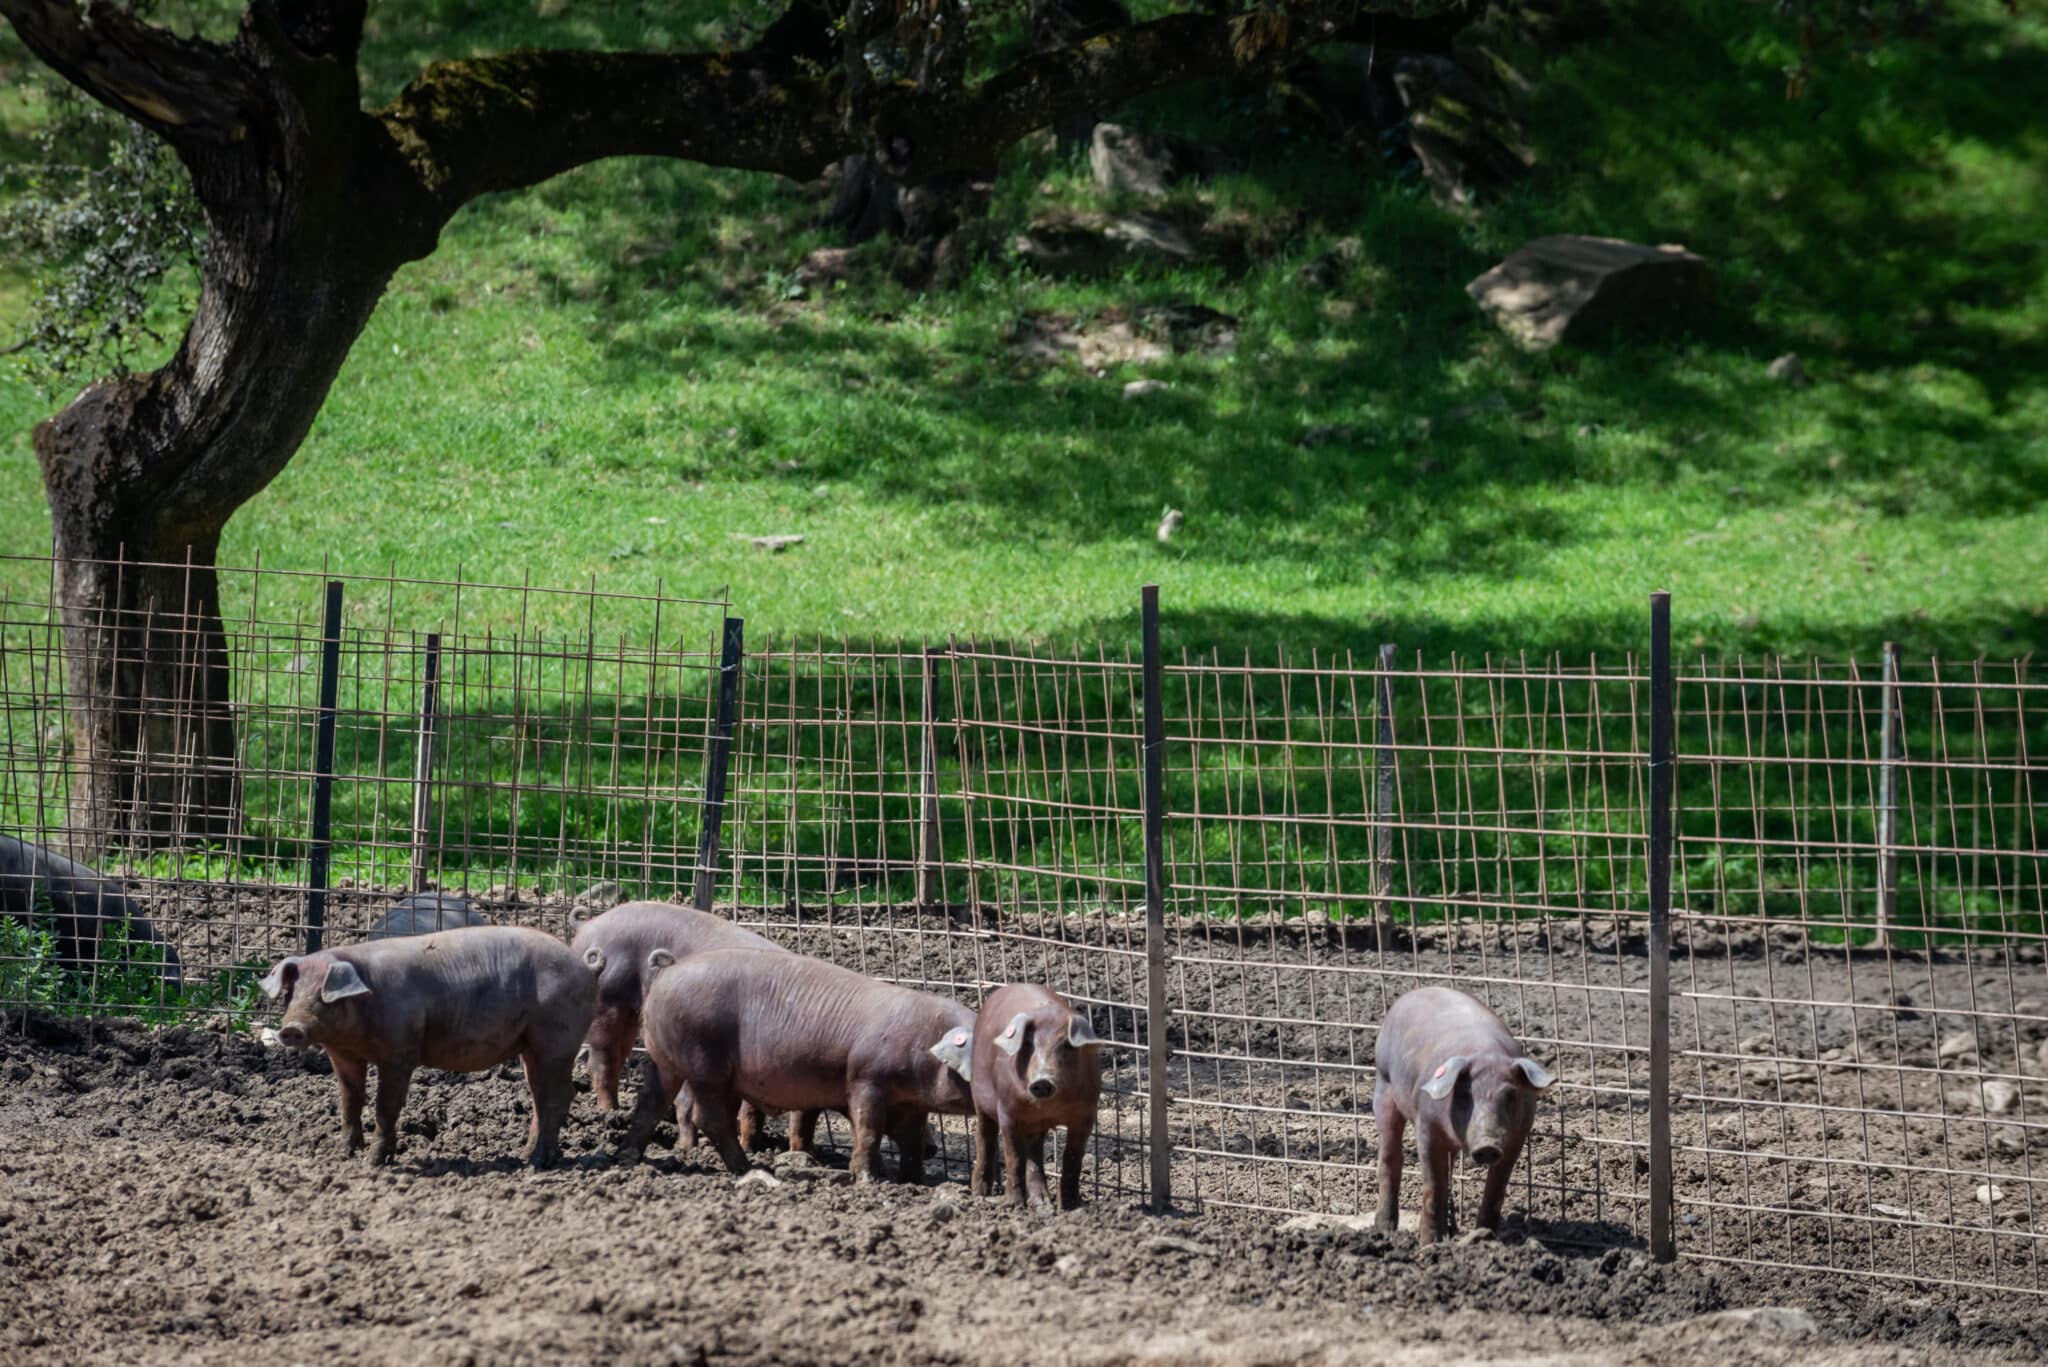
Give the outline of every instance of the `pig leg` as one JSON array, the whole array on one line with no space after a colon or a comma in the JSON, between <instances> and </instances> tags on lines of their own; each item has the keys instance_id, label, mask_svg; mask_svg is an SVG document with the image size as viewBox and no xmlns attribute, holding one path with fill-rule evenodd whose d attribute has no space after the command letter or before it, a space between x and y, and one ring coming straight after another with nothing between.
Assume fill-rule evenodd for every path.
<instances>
[{"instance_id":1,"label":"pig leg","mask_svg":"<svg viewBox=\"0 0 2048 1367\"><path fill-rule=\"evenodd\" d=\"M742 1147L750 1152L758 1148L763 1120L761 1109L752 1101L742 1101L737 1112L737 1138Z\"/></svg>"},{"instance_id":2,"label":"pig leg","mask_svg":"<svg viewBox=\"0 0 2048 1367\"><path fill-rule=\"evenodd\" d=\"M1000 1140L999 1123L994 1115L978 1114L977 1119L971 1180L971 1190L975 1196L985 1198L993 1195L993 1181L997 1147Z\"/></svg>"},{"instance_id":3,"label":"pig leg","mask_svg":"<svg viewBox=\"0 0 2048 1367\"><path fill-rule=\"evenodd\" d=\"M1027 1204L1027 1193L1025 1143L1017 1133L1006 1124L999 1129L1004 1160L1006 1197L1011 1206L1022 1207Z\"/></svg>"},{"instance_id":4,"label":"pig leg","mask_svg":"<svg viewBox=\"0 0 2048 1367\"><path fill-rule=\"evenodd\" d=\"M375 1106L377 1142L372 1158L373 1164L380 1166L390 1163L398 1148L398 1122L409 1087L410 1079L416 1065L410 1060L391 1060L378 1064L378 1085Z\"/></svg>"},{"instance_id":5,"label":"pig leg","mask_svg":"<svg viewBox=\"0 0 2048 1367\"><path fill-rule=\"evenodd\" d=\"M344 1124L346 1152L352 1156L365 1145L362 1116L367 1096L367 1065L364 1060L343 1055L329 1049L328 1054L338 1085L341 1115Z\"/></svg>"},{"instance_id":6,"label":"pig leg","mask_svg":"<svg viewBox=\"0 0 2048 1367\"><path fill-rule=\"evenodd\" d=\"M618 1108L618 1085L639 1031L638 1013L626 1008L609 1008L597 1012L587 1036L590 1048L589 1067L593 1092L600 1110L611 1111Z\"/></svg>"},{"instance_id":7,"label":"pig leg","mask_svg":"<svg viewBox=\"0 0 2048 1367\"><path fill-rule=\"evenodd\" d=\"M1451 1233L1450 1203L1453 1150L1447 1137L1426 1133L1420 1145L1424 1170L1421 1221L1418 1233L1419 1243L1431 1243L1446 1237Z\"/></svg>"},{"instance_id":8,"label":"pig leg","mask_svg":"<svg viewBox=\"0 0 2048 1367\"><path fill-rule=\"evenodd\" d=\"M750 1170L751 1164L745 1149L739 1141L737 1118L740 1103L736 1095L729 1091L700 1088L694 1089L699 1122L729 1171L735 1175L743 1175Z\"/></svg>"},{"instance_id":9,"label":"pig leg","mask_svg":"<svg viewBox=\"0 0 2048 1367\"><path fill-rule=\"evenodd\" d=\"M619 1141L618 1152L644 1149L651 1139L663 1113L674 1105L679 1123L684 1124L688 1093L678 1075L671 1074L650 1057L648 1068L649 1075L640 1090L626 1135ZM693 1130L688 1144L678 1141L679 1152L695 1143Z\"/></svg>"},{"instance_id":10,"label":"pig leg","mask_svg":"<svg viewBox=\"0 0 2048 1367\"><path fill-rule=\"evenodd\" d=\"M1407 1120L1393 1100L1384 1083L1375 1087L1374 1112L1379 1138L1379 1175L1380 1195L1377 1217L1377 1228L1390 1232L1398 1229L1399 1211L1399 1193L1404 1161L1403 1143Z\"/></svg>"},{"instance_id":11,"label":"pig leg","mask_svg":"<svg viewBox=\"0 0 2048 1367\"><path fill-rule=\"evenodd\" d=\"M815 1135L820 1113L813 1109L792 1113L789 1129L788 1147L790 1152L805 1153L813 1152L815 1147Z\"/></svg>"},{"instance_id":12,"label":"pig leg","mask_svg":"<svg viewBox=\"0 0 2048 1367\"><path fill-rule=\"evenodd\" d=\"M1089 1116L1068 1125L1061 1166L1060 1199L1062 1209L1072 1209L1081 1206L1080 1184L1085 1158L1086 1147L1092 1131L1093 1117Z\"/></svg>"},{"instance_id":13,"label":"pig leg","mask_svg":"<svg viewBox=\"0 0 2048 1367\"><path fill-rule=\"evenodd\" d=\"M676 1094L674 1105L678 1134L676 1148L679 1152L694 1148L699 1140L700 1120L694 1096L688 1086L684 1084Z\"/></svg>"},{"instance_id":14,"label":"pig leg","mask_svg":"<svg viewBox=\"0 0 2048 1367\"><path fill-rule=\"evenodd\" d=\"M853 1140L853 1151L850 1165L856 1182L879 1182L884 1176L880 1151L880 1139L887 1129L886 1105L879 1090L869 1086L862 1086L851 1091L848 1110Z\"/></svg>"},{"instance_id":15,"label":"pig leg","mask_svg":"<svg viewBox=\"0 0 2048 1367\"><path fill-rule=\"evenodd\" d=\"M898 1151L898 1180L903 1183L916 1184L923 1182L926 1132L924 1112L911 1110L893 1127L891 1136Z\"/></svg>"},{"instance_id":16,"label":"pig leg","mask_svg":"<svg viewBox=\"0 0 2048 1367\"><path fill-rule=\"evenodd\" d=\"M1044 1209L1052 1206L1044 1165L1045 1132L1041 1131L1028 1139L1023 1145L1029 1207L1033 1209Z\"/></svg>"},{"instance_id":17,"label":"pig leg","mask_svg":"<svg viewBox=\"0 0 2048 1367\"><path fill-rule=\"evenodd\" d=\"M558 1047L552 1057L530 1046L521 1056L533 1107L527 1162L536 1169L551 1167L560 1157L560 1131L569 1111L574 1092L573 1078L574 1052L562 1053Z\"/></svg>"},{"instance_id":18,"label":"pig leg","mask_svg":"<svg viewBox=\"0 0 2048 1367\"><path fill-rule=\"evenodd\" d=\"M1488 1171L1477 1220L1479 1227L1489 1230L1498 1229L1503 1201L1512 1172L1524 1144L1525 1136L1512 1133L1502 1144L1500 1156Z\"/></svg>"}]
</instances>

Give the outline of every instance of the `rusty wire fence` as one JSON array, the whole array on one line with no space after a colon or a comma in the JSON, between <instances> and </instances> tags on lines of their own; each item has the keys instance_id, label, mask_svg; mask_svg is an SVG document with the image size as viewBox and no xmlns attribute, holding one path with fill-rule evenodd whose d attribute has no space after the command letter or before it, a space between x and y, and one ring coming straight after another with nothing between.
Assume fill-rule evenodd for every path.
<instances>
[{"instance_id":1,"label":"rusty wire fence","mask_svg":"<svg viewBox=\"0 0 2048 1367\"><path fill-rule=\"evenodd\" d=\"M0 588L0 917L0 1007L135 1008L151 1014L244 1008L262 964L325 938L351 940L406 893L431 887L467 896L483 915L563 928L576 904L615 900L621 890L671 896L694 886L716 697L723 602L529 587L166 564L43 564L44 589ZM102 582L101 607L63 619L68 584ZM82 861L84 896L49 878L51 855ZM140 909L150 931L130 935L127 914Z\"/></svg>"},{"instance_id":2,"label":"rusty wire fence","mask_svg":"<svg viewBox=\"0 0 2048 1367\"><path fill-rule=\"evenodd\" d=\"M254 569L219 574L233 782L231 812L165 823L144 797L195 791L191 691L134 703L151 724L92 732L98 675L68 667L56 592L0 597L0 828L103 861L183 964L182 985L131 971L137 946L91 946L71 964L28 904L1 923L0 1009L247 1011L253 969L314 937L349 938L408 891L462 892L485 914L554 929L629 897L696 898L798 950L971 1004L1002 981L1046 981L1088 1011L1105 1042L1105 1112L1088 1160L1096 1195L1343 1217L1368 1213L1378 1193L1373 1047L1387 1004L1414 985L1450 982L1485 1000L1561 1080L1541 1109L1508 1209L1543 1239L2000 1289L2048 1292L2039 1249L2048 1080L2044 883L2035 775L2048 735L2048 692L2022 664L1834 663L1674 661L1665 618L1640 654L1422 659L1389 647L1365 654L1157 652L1155 599L1138 640L1082 650L967 641L885 647L748 638L722 602L368 579L328 582ZM944 1167L963 1169L966 1128L947 1125Z\"/></svg>"}]
</instances>

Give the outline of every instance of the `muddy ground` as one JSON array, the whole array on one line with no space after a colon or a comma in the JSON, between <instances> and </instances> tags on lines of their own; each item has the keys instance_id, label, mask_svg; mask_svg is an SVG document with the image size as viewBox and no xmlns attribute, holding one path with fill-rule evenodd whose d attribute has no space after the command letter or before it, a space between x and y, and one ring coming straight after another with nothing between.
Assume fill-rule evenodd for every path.
<instances>
[{"instance_id":1,"label":"muddy ground","mask_svg":"<svg viewBox=\"0 0 2048 1367\"><path fill-rule=\"evenodd\" d=\"M1559 1243L1582 1229L1521 1212L1497 1238L1422 1249L1406 1234L1281 1231L1279 1216L1211 1205L1199 1213L1156 1218L1112 1193L1075 1212L1034 1216L970 1198L960 1180L861 1188L793 1175L772 1188L736 1187L705 1148L626 1164L611 1156L612 1124L579 1095L561 1169L535 1175L516 1165L526 1126L526 1093L506 1069L470 1076L420 1073L406 1111L400 1160L382 1171L344 1157L325 1059L267 1050L219 1023L159 1030L13 1014L0 1028L0 1361L25 1362L273 1361L814 1363L1545 1362L1601 1363L2035 1361L2048 1351L2048 1309L2030 1299L1694 1262L1655 1267L1635 1247ZM1730 1313L1766 1306L1805 1307L1812 1332Z\"/></svg>"}]
</instances>

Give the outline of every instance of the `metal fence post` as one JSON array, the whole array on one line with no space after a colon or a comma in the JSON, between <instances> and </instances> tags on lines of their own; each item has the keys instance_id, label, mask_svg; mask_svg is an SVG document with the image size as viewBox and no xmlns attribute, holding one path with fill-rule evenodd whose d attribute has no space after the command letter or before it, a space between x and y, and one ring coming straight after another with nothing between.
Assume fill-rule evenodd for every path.
<instances>
[{"instance_id":1,"label":"metal fence post","mask_svg":"<svg viewBox=\"0 0 2048 1367\"><path fill-rule=\"evenodd\" d=\"M1891 948L1897 909L1898 856L1897 851L1898 769L1902 749L1898 645L1894 642L1885 642L1882 672L1882 743L1878 807L1879 895L1877 943L1880 948Z\"/></svg>"},{"instance_id":2,"label":"metal fence post","mask_svg":"<svg viewBox=\"0 0 2048 1367\"><path fill-rule=\"evenodd\" d=\"M1375 797L1375 823L1374 893L1378 909L1378 946L1381 954L1391 945L1394 929L1392 898L1393 868L1391 819L1395 808L1397 776L1394 746L1393 693L1391 675L1395 652L1395 646L1387 642L1379 647L1375 696L1377 747L1374 757Z\"/></svg>"},{"instance_id":3,"label":"metal fence post","mask_svg":"<svg viewBox=\"0 0 2048 1367\"><path fill-rule=\"evenodd\" d=\"M920 909L929 910L939 905L944 895L939 865L940 823L937 734L937 700L938 660L944 652L943 647L926 647L923 660L921 801L916 889L916 903Z\"/></svg>"},{"instance_id":4,"label":"metal fence post","mask_svg":"<svg viewBox=\"0 0 2048 1367\"><path fill-rule=\"evenodd\" d=\"M705 911L712 909L720 858L721 836L743 651L743 619L726 617L724 623L716 720L706 765L702 821L693 898L694 905Z\"/></svg>"},{"instance_id":5,"label":"metal fence post","mask_svg":"<svg viewBox=\"0 0 2048 1367\"><path fill-rule=\"evenodd\" d=\"M1675 771L1673 672L1670 632L1670 593L1659 591L1651 594L1650 743L1648 861L1649 921L1649 1009L1650 1251L1656 1262L1672 1262L1676 1255L1673 1226L1673 1174L1670 1090L1670 1026L1669 1011L1670 891Z\"/></svg>"},{"instance_id":6,"label":"metal fence post","mask_svg":"<svg viewBox=\"0 0 2048 1367\"><path fill-rule=\"evenodd\" d=\"M427 883L427 848L431 815L431 789L437 726L438 690L441 638L437 632L426 635L423 668L423 690L417 725L410 888L415 893L424 891Z\"/></svg>"},{"instance_id":7,"label":"metal fence post","mask_svg":"<svg viewBox=\"0 0 2048 1367\"><path fill-rule=\"evenodd\" d=\"M1163 781L1164 737L1158 587L1150 584L1142 588L1143 776L1142 783L1146 912L1149 1185L1152 1210L1161 1213L1171 1208L1171 1141L1169 1122L1167 1007L1165 947L1164 800Z\"/></svg>"},{"instance_id":8,"label":"metal fence post","mask_svg":"<svg viewBox=\"0 0 2048 1367\"><path fill-rule=\"evenodd\" d=\"M331 579L326 586L313 783L307 898L305 918L305 952L318 953L323 940L331 847L331 803L334 772L343 582Z\"/></svg>"}]
</instances>

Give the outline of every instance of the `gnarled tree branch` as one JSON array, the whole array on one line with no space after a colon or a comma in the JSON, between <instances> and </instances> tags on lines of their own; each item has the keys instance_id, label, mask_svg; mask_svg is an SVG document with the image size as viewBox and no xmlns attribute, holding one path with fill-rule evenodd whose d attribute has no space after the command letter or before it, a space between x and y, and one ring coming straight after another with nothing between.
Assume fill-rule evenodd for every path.
<instances>
[{"instance_id":1,"label":"gnarled tree branch","mask_svg":"<svg viewBox=\"0 0 2048 1367\"><path fill-rule=\"evenodd\" d=\"M108 4L84 8L73 0L0 0L0 11L32 52L84 92L177 145L233 143L250 127L252 94L230 49L205 40L179 36Z\"/></svg>"}]
</instances>

